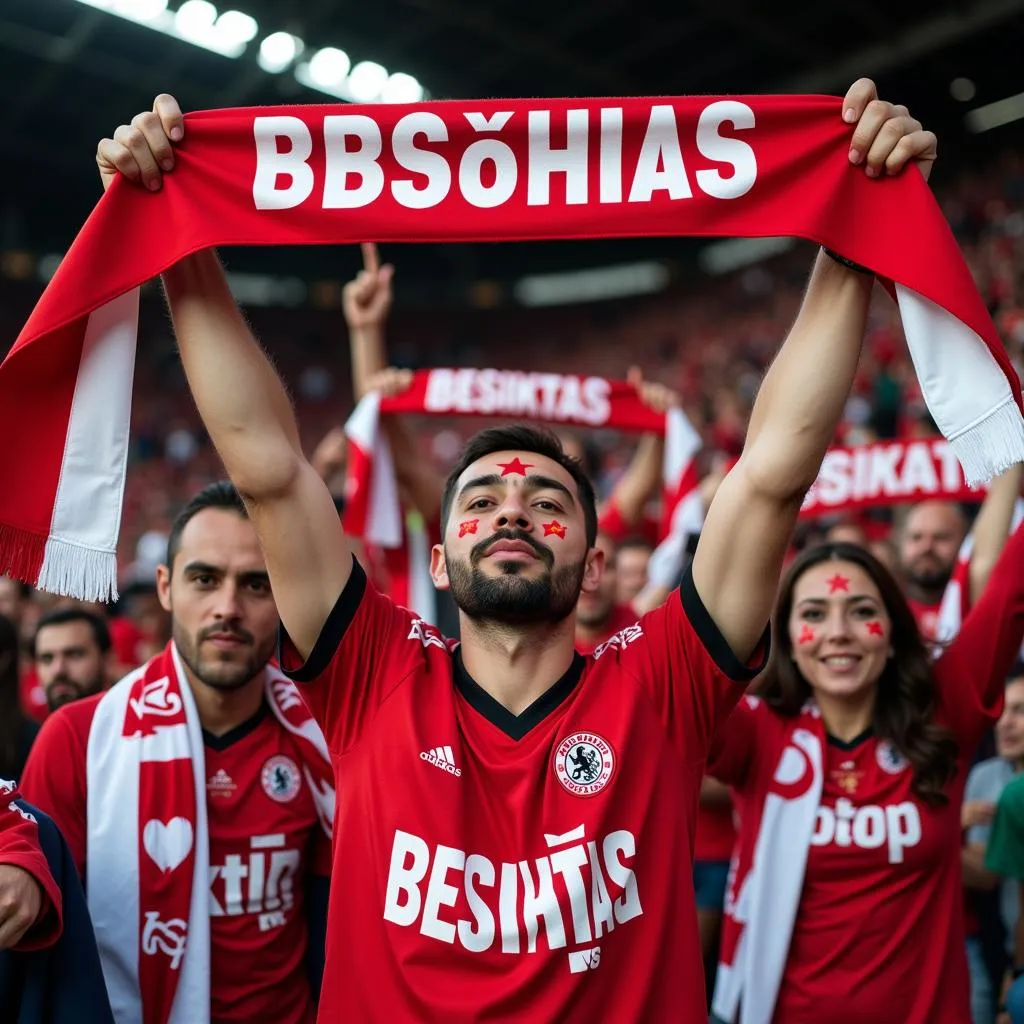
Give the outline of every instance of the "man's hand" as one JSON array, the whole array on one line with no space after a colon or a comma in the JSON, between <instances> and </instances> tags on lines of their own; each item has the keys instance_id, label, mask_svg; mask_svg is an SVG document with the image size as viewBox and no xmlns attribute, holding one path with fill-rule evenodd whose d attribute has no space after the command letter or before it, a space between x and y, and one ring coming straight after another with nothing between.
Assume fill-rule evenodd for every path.
<instances>
[{"instance_id":1,"label":"man's hand","mask_svg":"<svg viewBox=\"0 0 1024 1024\"><path fill-rule=\"evenodd\" d=\"M0 864L0 950L12 948L17 945L37 920L42 906L43 894L40 885L30 873L22 868L8 864Z\"/></svg>"},{"instance_id":2,"label":"man's hand","mask_svg":"<svg viewBox=\"0 0 1024 1024\"><path fill-rule=\"evenodd\" d=\"M993 819L996 809L996 805L988 801L971 801L963 804L961 814L961 825L964 830L977 826L989 825Z\"/></svg>"},{"instance_id":3,"label":"man's hand","mask_svg":"<svg viewBox=\"0 0 1024 1024\"><path fill-rule=\"evenodd\" d=\"M137 114L129 125L120 125L110 138L103 139L98 143L96 159L105 191L119 174L156 192L161 187L163 173L173 170L175 160L173 146L184 138L184 118L177 102L171 95L161 94L156 97L152 111Z\"/></svg>"},{"instance_id":4,"label":"man's hand","mask_svg":"<svg viewBox=\"0 0 1024 1024\"><path fill-rule=\"evenodd\" d=\"M408 369L390 367L373 374L367 381L367 392L378 391L382 397L392 397L404 392L411 386L413 379L413 372Z\"/></svg>"},{"instance_id":5,"label":"man's hand","mask_svg":"<svg viewBox=\"0 0 1024 1024\"><path fill-rule=\"evenodd\" d=\"M654 411L660 413L665 413L670 409L681 405L680 395L666 385L644 379L642 371L638 366L632 366L627 373L627 382L635 388L642 402Z\"/></svg>"},{"instance_id":6,"label":"man's hand","mask_svg":"<svg viewBox=\"0 0 1024 1024\"><path fill-rule=\"evenodd\" d=\"M350 331L382 326L387 317L392 301L392 291L391 284L394 273L394 266L390 264L381 265L376 244L370 242L361 244L364 267L354 280L344 286L342 300L344 315Z\"/></svg>"},{"instance_id":7,"label":"man's hand","mask_svg":"<svg viewBox=\"0 0 1024 1024\"><path fill-rule=\"evenodd\" d=\"M328 481L337 473L345 468L347 456L347 439L343 426L333 426L320 442L309 461L323 480Z\"/></svg>"},{"instance_id":8,"label":"man's hand","mask_svg":"<svg viewBox=\"0 0 1024 1024\"><path fill-rule=\"evenodd\" d=\"M843 120L857 126L853 134L849 156L851 164L864 165L865 173L870 177L880 176L884 172L891 175L900 172L909 161L915 161L926 181L937 154L937 140L934 133L923 130L921 123L912 117L905 106L892 104L878 99L876 84L869 79L861 78L851 86L843 102Z\"/></svg>"}]
</instances>

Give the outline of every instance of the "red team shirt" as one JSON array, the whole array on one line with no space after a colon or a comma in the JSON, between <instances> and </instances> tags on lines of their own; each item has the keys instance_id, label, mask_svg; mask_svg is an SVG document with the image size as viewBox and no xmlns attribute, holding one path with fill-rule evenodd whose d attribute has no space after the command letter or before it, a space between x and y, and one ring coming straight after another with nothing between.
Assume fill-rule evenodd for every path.
<instances>
[{"instance_id":1,"label":"red team shirt","mask_svg":"<svg viewBox=\"0 0 1024 1024\"><path fill-rule=\"evenodd\" d=\"M808 858L804 885L773 1020L778 1024L850 1024L868 1021L908 1024L962 1024L970 1020L969 987L964 941L960 811L967 773L980 738L1001 712L1005 680L1024 631L1024 532L1009 541L976 608L934 666L939 718L959 743L958 773L946 790L948 803L935 809L923 803L911 789L912 772L903 758L869 733L845 744L831 738L826 745L822 796ZM765 791L774 774L792 723L753 697L742 701L717 739L707 770L738 790L742 803L741 847L748 851L759 827Z\"/></svg>"},{"instance_id":2,"label":"red team shirt","mask_svg":"<svg viewBox=\"0 0 1024 1024\"><path fill-rule=\"evenodd\" d=\"M324 1021L459 1021L481 1020L616 1022L707 1019L691 874L693 818L709 739L755 673L734 659L687 577L680 592L587 658L577 655L564 677L517 718L506 711L465 672L459 653L428 625L375 591L357 564L305 665L284 637L281 662L301 686L331 748L339 786L331 899L321 1017Z\"/></svg>"},{"instance_id":3,"label":"red team shirt","mask_svg":"<svg viewBox=\"0 0 1024 1024\"><path fill-rule=\"evenodd\" d=\"M306 971L307 923L304 907L304 882L312 863L326 875L328 845L320 827L313 799L301 772L301 750L266 705L255 717L219 738L204 733L211 876L211 1019L214 1024L253 1024L267 1020L279 1024L312 1024L315 1014ZM37 738L21 781L27 798L53 817L65 835L86 884L86 746L99 695L68 704L49 716Z\"/></svg>"}]
</instances>

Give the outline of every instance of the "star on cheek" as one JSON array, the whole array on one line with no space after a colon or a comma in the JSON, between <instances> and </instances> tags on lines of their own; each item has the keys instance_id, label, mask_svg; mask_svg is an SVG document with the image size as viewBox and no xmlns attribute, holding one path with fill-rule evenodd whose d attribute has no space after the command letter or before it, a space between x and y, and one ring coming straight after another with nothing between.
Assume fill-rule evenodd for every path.
<instances>
[{"instance_id":1,"label":"star on cheek","mask_svg":"<svg viewBox=\"0 0 1024 1024\"><path fill-rule=\"evenodd\" d=\"M497 464L502 470L501 476L503 477L512 474L527 476L526 472L529 468L533 468L533 464L523 464L517 456L516 458L507 463L501 463Z\"/></svg>"},{"instance_id":2,"label":"star on cheek","mask_svg":"<svg viewBox=\"0 0 1024 1024\"><path fill-rule=\"evenodd\" d=\"M478 519L470 519L464 521L459 524L459 539L467 534L477 534Z\"/></svg>"},{"instance_id":3,"label":"star on cheek","mask_svg":"<svg viewBox=\"0 0 1024 1024\"><path fill-rule=\"evenodd\" d=\"M542 525L545 537L552 535L559 537L561 539L565 539L567 527L555 520L550 522Z\"/></svg>"},{"instance_id":4,"label":"star on cheek","mask_svg":"<svg viewBox=\"0 0 1024 1024\"><path fill-rule=\"evenodd\" d=\"M799 645L805 645L811 643L815 640L815 634L809 625L804 624L797 641Z\"/></svg>"},{"instance_id":5,"label":"star on cheek","mask_svg":"<svg viewBox=\"0 0 1024 1024\"><path fill-rule=\"evenodd\" d=\"M829 593L834 593L838 591L848 592L850 582L849 578L837 574L826 581L829 587Z\"/></svg>"},{"instance_id":6,"label":"star on cheek","mask_svg":"<svg viewBox=\"0 0 1024 1024\"><path fill-rule=\"evenodd\" d=\"M881 621L873 620L867 623L867 631L869 636L884 636L884 631Z\"/></svg>"}]
</instances>

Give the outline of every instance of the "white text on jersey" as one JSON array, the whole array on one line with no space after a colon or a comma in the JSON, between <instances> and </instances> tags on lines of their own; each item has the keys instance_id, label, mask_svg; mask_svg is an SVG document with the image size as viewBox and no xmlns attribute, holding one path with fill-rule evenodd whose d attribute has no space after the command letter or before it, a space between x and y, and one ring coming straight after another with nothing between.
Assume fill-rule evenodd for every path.
<instances>
[{"instance_id":1,"label":"white text on jersey","mask_svg":"<svg viewBox=\"0 0 1024 1024\"><path fill-rule=\"evenodd\" d=\"M247 861L239 854L226 854L223 865L210 865L210 917L233 916L245 914L260 914L260 926L263 931L285 924L285 913L294 906L294 888L301 864L300 850L285 848L286 837L283 833L251 837L250 843L251 851ZM243 880L248 884L243 890Z\"/></svg>"},{"instance_id":2,"label":"white text on jersey","mask_svg":"<svg viewBox=\"0 0 1024 1024\"><path fill-rule=\"evenodd\" d=\"M838 798L834 810L822 805L817 810L815 826L811 841L814 846L836 845L841 847L854 846L865 849L876 849L887 843L889 864L903 863L905 849L917 845L921 838L921 822L917 806L909 801L887 806L865 805L858 807L846 798Z\"/></svg>"},{"instance_id":3,"label":"white text on jersey","mask_svg":"<svg viewBox=\"0 0 1024 1024\"><path fill-rule=\"evenodd\" d=\"M404 927L417 926L422 935L462 947L471 952L484 952L498 945L503 953L520 953L525 935L525 952L536 953L541 930L548 950L560 949L570 945L590 944L643 912L635 874L629 865L636 853L636 838L627 830L617 830L596 841L586 841L583 825L563 835L544 835L551 853L535 859L496 863L485 856L442 845L430 846L423 838L400 830L395 831L383 915L385 920ZM454 921L442 918L441 909L468 906L472 918Z\"/></svg>"}]
</instances>

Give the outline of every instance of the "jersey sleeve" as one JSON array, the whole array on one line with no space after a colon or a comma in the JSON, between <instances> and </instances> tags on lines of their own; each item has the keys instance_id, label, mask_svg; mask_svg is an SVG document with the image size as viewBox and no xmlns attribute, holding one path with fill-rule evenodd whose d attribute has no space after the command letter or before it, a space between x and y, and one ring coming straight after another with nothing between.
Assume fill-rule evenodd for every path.
<instances>
[{"instance_id":1,"label":"jersey sleeve","mask_svg":"<svg viewBox=\"0 0 1024 1024\"><path fill-rule=\"evenodd\" d=\"M985 864L988 869L1002 876L1024 880L1024 788L1021 784L1022 780L1016 780L1007 786L999 800L986 851Z\"/></svg>"},{"instance_id":2,"label":"jersey sleeve","mask_svg":"<svg viewBox=\"0 0 1024 1024\"><path fill-rule=\"evenodd\" d=\"M987 727L995 723L1002 710L1006 677L1014 662L1024 637L1024 528L1018 528L1006 543L980 598L966 617L959 632L934 664L945 721L965 749L974 747Z\"/></svg>"},{"instance_id":3,"label":"jersey sleeve","mask_svg":"<svg viewBox=\"0 0 1024 1024\"><path fill-rule=\"evenodd\" d=\"M750 682L766 665L770 647L768 627L751 660L746 665L735 656L703 603L687 567L679 588L671 593L665 603L616 635L595 651L595 658L605 657L614 648L623 669L633 675L652 698L666 728L689 762L705 762L712 741Z\"/></svg>"},{"instance_id":4,"label":"jersey sleeve","mask_svg":"<svg viewBox=\"0 0 1024 1024\"><path fill-rule=\"evenodd\" d=\"M72 715L79 710L72 703L47 717L30 752L20 782L24 798L52 818L67 841L80 877L85 880L86 860L86 754L87 732L83 735L74 725Z\"/></svg>"},{"instance_id":5,"label":"jersey sleeve","mask_svg":"<svg viewBox=\"0 0 1024 1024\"><path fill-rule=\"evenodd\" d=\"M296 683L323 732L332 753L342 755L357 743L387 696L410 675L429 646L436 646L447 655L443 639L426 623L384 596L369 582L362 567L354 560L351 576L328 617L307 659L303 662L286 632L281 628L279 659L282 670Z\"/></svg>"},{"instance_id":6,"label":"jersey sleeve","mask_svg":"<svg viewBox=\"0 0 1024 1024\"><path fill-rule=\"evenodd\" d=\"M21 797L14 782L0 780L0 864L18 867L30 874L41 887L43 896L39 913L34 923L14 948L20 952L41 949L53 944L60 936L62 928L62 909L61 892L51 872L40 843L36 818L16 802Z\"/></svg>"}]
</instances>

